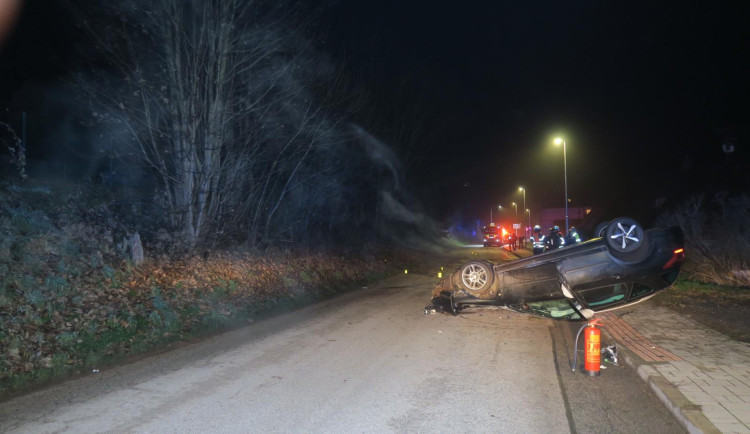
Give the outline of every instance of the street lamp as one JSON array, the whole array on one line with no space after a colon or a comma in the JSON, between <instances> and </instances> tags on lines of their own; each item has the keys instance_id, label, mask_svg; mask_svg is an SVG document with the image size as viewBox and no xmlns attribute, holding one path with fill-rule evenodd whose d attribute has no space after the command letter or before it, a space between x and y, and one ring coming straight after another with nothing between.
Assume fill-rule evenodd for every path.
<instances>
[{"instance_id":1,"label":"street lamp","mask_svg":"<svg viewBox=\"0 0 750 434\"><path fill-rule=\"evenodd\" d=\"M565 234L567 235L569 227L568 208L568 203L567 180L567 173L566 150L566 141L563 139L558 137L553 141L557 145L563 144L564 166L564 174L565 196Z\"/></svg>"},{"instance_id":2,"label":"street lamp","mask_svg":"<svg viewBox=\"0 0 750 434\"><path fill-rule=\"evenodd\" d=\"M529 215L529 220L528 218L529 223L527 228L529 232L530 230L531 232L531 213L530 209L526 209L526 211ZM526 237L528 238L527 239L531 236L530 235Z\"/></svg>"},{"instance_id":3,"label":"street lamp","mask_svg":"<svg viewBox=\"0 0 750 434\"><path fill-rule=\"evenodd\" d=\"M523 193L523 208L526 209L526 192L525 188L521 187L519 187L519 191L522 191ZM524 234L525 236L529 236L528 235L525 229Z\"/></svg>"}]
</instances>

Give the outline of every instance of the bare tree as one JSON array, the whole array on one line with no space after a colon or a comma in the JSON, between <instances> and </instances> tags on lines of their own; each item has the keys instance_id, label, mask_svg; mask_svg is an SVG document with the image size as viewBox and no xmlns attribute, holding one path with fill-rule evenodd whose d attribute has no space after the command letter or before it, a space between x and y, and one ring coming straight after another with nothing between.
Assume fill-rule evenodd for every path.
<instances>
[{"instance_id":1,"label":"bare tree","mask_svg":"<svg viewBox=\"0 0 750 434\"><path fill-rule=\"evenodd\" d=\"M300 3L251 0L112 0L92 10L84 24L99 47L92 55L97 67L78 76L78 89L83 89L96 120L109 127L110 142L131 144L159 180L158 198L171 224L180 229L189 248L245 238L252 244L320 242L336 232L338 239L370 238L390 223L386 214L394 203L386 201L398 187L400 174L393 170L395 155L359 127L351 127L352 107L362 110L365 105L339 68L316 49L304 29Z\"/></svg>"},{"instance_id":2,"label":"bare tree","mask_svg":"<svg viewBox=\"0 0 750 434\"><path fill-rule=\"evenodd\" d=\"M101 121L121 126L119 131L127 136L159 178L162 198L172 224L181 229L188 244L193 247L245 224L252 240L260 232L267 232L285 197L298 180L304 165L327 129L318 103L306 86L318 73L310 59L310 43L296 36L289 13L278 15L280 8L258 1L234 0L125 0L106 3L84 23L97 42L107 64L95 72L80 75L79 86L86 91L95 116Z\"/></svg>"}]
</instances>

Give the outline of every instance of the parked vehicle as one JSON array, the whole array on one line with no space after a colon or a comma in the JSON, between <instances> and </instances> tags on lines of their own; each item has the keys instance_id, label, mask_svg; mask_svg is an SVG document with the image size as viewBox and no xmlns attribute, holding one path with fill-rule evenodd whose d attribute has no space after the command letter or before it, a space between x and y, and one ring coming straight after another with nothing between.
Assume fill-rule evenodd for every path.
<instances>
[{"instance_id":1,"label":"parked vehicle","mask_svg":"<svg viewBox=\"0 0 750 434\"><path fill-rule=\"evenodd\" d=\"M483 235L483 246L485 247L494 246L501 247L505 244L504 239L508 235L504 228L497 227L493 222L489 226L483 227L482 231Z\"/></svg>"},{"instance_id":2,"label":"parked vehicle","mask_svg":"<svg viewBox=\"0 0 750 434\"><path fill-rule=\"evenodd\" d=\"M626 306L649 298L675 281L685 257L683 235L679 227L645 230L634 219L618 218L609 222L599 230L599 237L568 247L501 264L493 264L488 261L473 260L466 263L436 286L432 301L435 306L456 313L469 306L501 306L518 311L531 313L555 319L584 320L592 317L597 312Z\"/></svg>"}]
</instances>

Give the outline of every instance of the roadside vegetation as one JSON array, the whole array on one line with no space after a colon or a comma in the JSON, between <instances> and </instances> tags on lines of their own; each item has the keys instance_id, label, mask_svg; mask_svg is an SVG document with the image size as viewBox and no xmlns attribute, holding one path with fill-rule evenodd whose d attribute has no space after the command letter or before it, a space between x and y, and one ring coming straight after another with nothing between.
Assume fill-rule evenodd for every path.
<instances>
[{"instance_id":1,"label":"roadside vegetation","mask_svg":"<svg viewBox=\"0 0 750 434\"><path fill-rule=\"evenodd\" d=\"M682 274L692 280L724 286L750 288L750 228L748 224L748 216L750 212L750 198L744 195L732 196L718 194L711 198L704 196L692 197L677 208L660 216L658 223L662 225L678 225L684 231L687 254L687 262Z\"/></svg>"},{"instance_id":2,"label":"roadside vegetation","mask_svg":"<svg viewBox=\"0 0 750 434\"><path fill-rule=\"evenodd\" d=\"M418 262L418 253L401 249L397 252L374 248L326 249L268 247L263 252L238 245L193 252L180 250L179 235L158 226L159 219L139 203L119 200L127 193L112 194L100 185L53 183L44 185L30 179L20 185L6 180L0 186L0 352L0 397L50 381L97 369L164 346L232 328L354 289ZM127 246L136 220L157 223L142 226L144 262L135 266Z\"/></svg>"},{"instance_id":3,"label":"roadside vegetation","mask_svg":"<svg viewBox=\"0 0 750 434\"><path fill-rule=\"evenodd\" d=\"M698 196L691 198L675 209L661 216L657 225L679 225L685 234L686 262L679 278L673 288L655 297L655 302L692 318L735 339L750 342L750 228L747 224L750 211L750 198L744 195L733 196L718 194L712 197Z\"/></svg>"}]
</instances>

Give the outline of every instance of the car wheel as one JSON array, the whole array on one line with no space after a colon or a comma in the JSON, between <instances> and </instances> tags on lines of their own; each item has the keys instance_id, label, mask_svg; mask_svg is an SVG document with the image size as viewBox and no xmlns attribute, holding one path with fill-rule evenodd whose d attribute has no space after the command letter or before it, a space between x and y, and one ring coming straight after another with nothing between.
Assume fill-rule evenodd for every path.
<instances>
[{"instance_id":1,"label":"car wheel","mask_svg":"<svg viewBox=\"0 0 750 434\"><path fill-rule=\"evenodd\" d=\"M489 262L475 260L467 263L461 267L460 276L460 281L461 287L475 297L486 297L490 295L490 288L494 281L494 271L492 266Z\"/></svg>"},{"instance_id":2,"label":"car wheel","mask_svg":"<svg viewBox=\"0 0 750 434\"><path fill-rule=\"evenodd\" d=\"M604 237L611 254L616 258L628 262L637 262L646 258L649 253L650 241L649 234L633 219L621 217L613 220L608 224L604 233Z\"/></svg>"}]
</instances>

